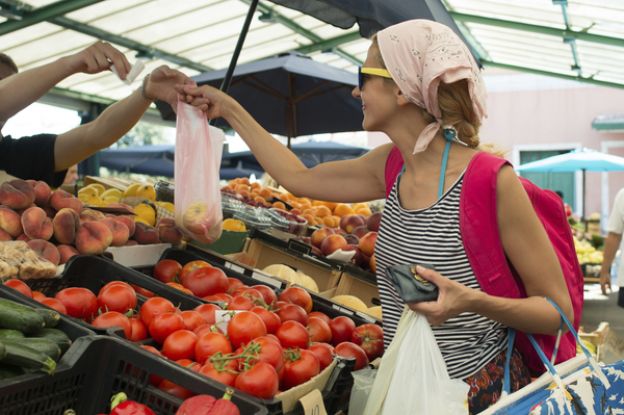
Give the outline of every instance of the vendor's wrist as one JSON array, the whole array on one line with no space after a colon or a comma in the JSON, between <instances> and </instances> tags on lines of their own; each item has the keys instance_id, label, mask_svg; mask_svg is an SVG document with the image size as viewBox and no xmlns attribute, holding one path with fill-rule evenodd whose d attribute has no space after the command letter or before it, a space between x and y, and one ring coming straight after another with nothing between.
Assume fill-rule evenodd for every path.
<instances>
[{"instance_id":1,"label":"vendor's wrist","mask_svg":"<svg viewBox=\"0 0 624 415\"><path fill-rule=\"evenodd\" d=\"M149 75L144 78L141 86L140 89L141 96L146 100L152 102L156 100L156 98L149 95L148 90L148 85L150 76Z\"/></svg>"}]
</instances>

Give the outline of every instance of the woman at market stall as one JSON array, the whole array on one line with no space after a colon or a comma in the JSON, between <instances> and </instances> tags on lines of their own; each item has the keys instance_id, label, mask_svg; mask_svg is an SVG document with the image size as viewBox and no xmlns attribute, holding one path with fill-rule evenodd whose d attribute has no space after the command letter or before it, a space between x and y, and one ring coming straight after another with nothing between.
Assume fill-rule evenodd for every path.
<instances>
[{"instance_id":1,"label":"woman at market stall","mask_svg":"<svg viewBox=\"0 0 624 415\"><path fill-rule=\"evenodd\" d=\"M520 276L527 294L527 298L515 299L491 296L483 291L467 258L459 225L459 199L466 168L479 151L479 127L485 114L485 89L477 66L464 43L446 26L426 20L413 20L384 29L374 37L353 95L362 101L364 130L385 132L392 142L374 149L358 159L323 163L309 169L290 151L271 136L232 98L212 87L179 87L182 98L204 110L209 118L223 117L245 141L265 170L291 193L316 199L340 202L361 202L387 197L375 250L378 282L383 312L386 347L394 336L404 303L385 275L388 265L404 263L432 263L437 271L420 269L419 273L439 287L438 301L408 305L428 318L451 377L463 379L470 385L469 399L470 413L478 413L500 397L508 327L530 333L555 334L560 326L560 316L544 297L550 297L571 317L572 308L566 284L555 252L517 176L509 165L503 166L496 177L498 226L506 256ZM514 350L511 361L512 391L530 382L529 373L518 352ZM403 172L387 183L386 165L398 159L404 165Z\"/></svg>"},{"instance_id":2,"label":"woman at market stall","mask_svg":"<svg viewBox=\"0 0 624 415\"><path fill-rule=\"evenodd\" d=\"M0 135L0 168L10 175L25 179L43 180L54 186L60 185L64 179L68 168L114 143L136 124L152 102L156 99L174 102L178 99L174 84L192 82L184 74L162 65L146 77L141 87L126 98L110 106L95 120L59 135L49 134L42 134L16 139ZM51 63L19 73L15 64L9 56L0 53L0 127L0 131L9 118L38 99L55 85L67 77L77 73L95 74L108 70L114 67L121 78L125 79L130 69L130 64L122 53L106 42L98 42L75 54L63 57Z\"/></svg>"}]
</instances>

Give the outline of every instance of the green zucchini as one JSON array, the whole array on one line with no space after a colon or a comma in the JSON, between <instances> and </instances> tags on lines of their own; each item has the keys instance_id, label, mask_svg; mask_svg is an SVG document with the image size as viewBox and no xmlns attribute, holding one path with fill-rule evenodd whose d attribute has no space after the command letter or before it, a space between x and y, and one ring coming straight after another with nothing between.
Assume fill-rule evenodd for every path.
<instances>
[{"instance_id":1,"label":"green zucchini","mask_svg":"<svg viewBox=\"0 0 624 415\"><path fill-rule=\"evenodd\" d=\"M25 337L23 333L21 331L12 329L0 329L0 340L3 339L18 339L23 338Z\"/></svg>"},{"instance_id":2,"label":"green zucchini","mask_svg":"<svg viewBox=\"0 0 624 415\"><path fill-rule=\"evenodd\" d=\"M44 328L33 334L34 337L41 338L46 338L51 340L55 342L59 347L63 353L68 349L72 342L70 338L62 331L58 329L50 328Z\"/></svg>"},{"instance_id":3,"label":"green zucchini","mask_svg":"<svg viewBox=\"0 0 624 415\"><path fill-rule=\"evenodd\" d=\"M50 374L54 372L56 368L56 362L48 355L23 344L23 338L20 341L6 340L1 341L5 348L5 355L0 362L2 364L14 365L26 370L31 369L35 369Z\"/></svg>"},{"instance_id":4,"label":"green zucchini","mask_svg":"<svg viewBox=\"0 0 624 415\"><path fill-rule=\"evenodd\" d=\"M0 328L5 328L18 330L26 334L34 332L44 327L45 323L43 317L36 312L34 308L25 306L12 301L0 298Z\"/></svg>"},{"instance_id":5,"label":"green zucchini","mask_svg":"<svg viewBox=\"0 0 624 415\"><path fill-rule=\"evenodd\" d=\"M6 355L6 349L4 343L0 343L0 360L2 360Z\"/></svg>"},{"instance_id":6,"label":"green zucchini","mask_svg":"<svg viewBox=\"0 0 624 415\"><path fill-rule=\"evenodd\" d=\"M46 328L53 328L57 326L60 320L61 316L57 311L50 309L38 308L33 309L44 319L44 323Z\"/></svg>"},{"instance_id":7,"label":"green zucchini","mask_svg":"<svg viewBox=\"0 0 624 415\"><path fill-rule=\"evenodd\" d=\"M27 337L22 339L4 339L5 344L7 341L16 345L22 345L45 354L52 358L53 360L57 361L60 357L61 353L61 349L54 340L46 338Z\"/></svg>"}]
</instances>

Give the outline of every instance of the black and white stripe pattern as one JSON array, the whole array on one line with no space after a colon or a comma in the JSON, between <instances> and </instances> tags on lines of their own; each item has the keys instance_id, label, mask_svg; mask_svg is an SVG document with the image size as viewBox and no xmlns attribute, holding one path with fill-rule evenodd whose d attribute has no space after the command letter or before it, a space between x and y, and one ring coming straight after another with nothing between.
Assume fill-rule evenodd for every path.
<instances>
[{"instance_id":1,"label":"black and white stripe pattern","mask_svg":"<svg viewBox=\"0 0 624 415\"><path fill-rule=\"evenodd\" d=\"M404 303L385 275L386 267L393 264L406 263L426 263L434 265L437 271L446 277L476 289L480 289L465 252L459 226L459 212L460 196L463 179L463 174L437 203L428 208L414 211L403 209L400 205L398 194L399 177L387 199L376 244L377 276L383 313L384 337L385 345L387 348L395 334ZM450 319L440 326L432 327L434 335L444 358L450 377L463 379L475 373L506 348L507 329L499 323L473 313L463 313L458 316Z\"/></svg>"}]
</instances>

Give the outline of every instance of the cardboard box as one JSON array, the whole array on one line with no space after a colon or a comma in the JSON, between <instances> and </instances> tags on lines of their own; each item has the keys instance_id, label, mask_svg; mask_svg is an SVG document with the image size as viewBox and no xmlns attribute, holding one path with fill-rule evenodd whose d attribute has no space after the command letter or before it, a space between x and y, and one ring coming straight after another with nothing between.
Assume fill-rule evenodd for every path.
<instances>
[{"instance_id":1,"label":"cardboard box","mask_svg":"<svg viewBox=\"0 0 624 415\"><path fill-rule=\"evenodd\" d=\"M304 383L279 394L274 397L282 402L282 408L284 413L288 413L294 410L298 402L301 402L306 414L312 414L325 415L327 414L321 391L325 389L330 377L337 365L337 360L335 360L316 376Z\"/></svg>"},{"instance_id":2,"label":"cardboard box","mask_svg":"<svg viewBox=\"0 0 624 415\"><path fill-rule=\"evenodd\" d=\"M339 295L352 295L357 297L363 301L369 308L380 304L379 297L379 291L375 282L357 275L351 270L347 269L342 272L337 287L326 290L322 290L321 295L327 298Z\"/></svg>"},{"instance_id":3,"label":"cardboard box","mask_svg":"<svg viewBox=\"0 0 624 415\"><path fill-rule=\"evenodd\" d=\"M261 270L270 265L275 264L284 264L313 278L321 292L328 290L337 286L342 272L328 264L308 255L291 252L256 238L252 238L247 240L244 252L256 261L256 268Z\"/></svg>"}]
</instances>

